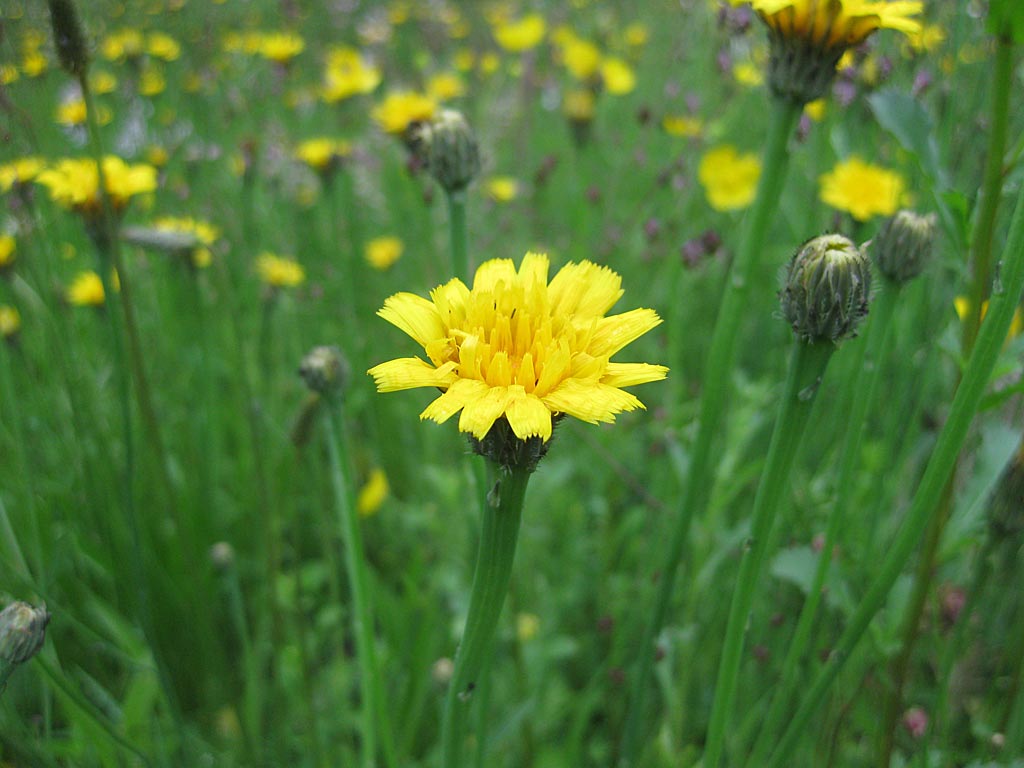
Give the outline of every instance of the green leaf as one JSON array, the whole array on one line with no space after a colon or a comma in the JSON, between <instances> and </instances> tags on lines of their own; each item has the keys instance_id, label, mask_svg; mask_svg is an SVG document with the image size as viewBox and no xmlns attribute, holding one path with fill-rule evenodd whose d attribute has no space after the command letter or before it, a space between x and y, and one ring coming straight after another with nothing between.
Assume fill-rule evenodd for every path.
<instances>
[{"instance_id":1,"label":"green leaf","mask_svg":"<svg viewBox=\"0 0 1024 768\"><path fill-rule=\"evenodd\" d=\"M989 18L988 23L989 29L994 35L1009 34L1012 40L1018 44L1024 42L1024 4L1017 0L989 0Z\"/></svg>"},{"instance_id":2,"label":"green leaf","mask_svg":"<svg viewBox=\"0 0 1024 768\"><path fill-rule=\"evenodd\" d=\"M950 187L948 175L940 160L938 145L933 132L933 120L924 107L910 95L891 88L887 88L870 95L867 100L877 120L882 127L894 135L904 149L916 156L923 169L940 189L944 190Z\"/></svg>"}]
</instances>

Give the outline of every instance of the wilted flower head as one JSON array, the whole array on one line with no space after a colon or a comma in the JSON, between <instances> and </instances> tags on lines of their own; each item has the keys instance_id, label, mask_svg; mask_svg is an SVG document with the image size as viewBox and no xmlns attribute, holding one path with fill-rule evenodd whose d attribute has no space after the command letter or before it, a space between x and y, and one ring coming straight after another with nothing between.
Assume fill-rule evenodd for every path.
<instances>
[{"instance_id":1,"label":"wilted flower head","mask_svg":"<svg viewBox=\"0 0 1024 768\"><path fill-rule=\"evenodd\" d=\"M89 218L98 218L102 210L97 165L92 159L69 158L62 160L37 174L35 181L48 189L53 200ZM123 210L133 196L156 190L157 170L148 164L127 164L121 158L107 155L103 160L103 170L108 194L116 213Z\"/></svg>"},{"instance_id":2,"label":"wilted flower head","mask_svg":"<svg viewBox=\"0 0 1024 768\"><path fill-rule=\"evenodd\" d=\"M834 79L837 61L847 49L857 46L878 29L892 29L908 34L920 32L921 24L915 17L921 13L924 4L917 0L898 0L892 3L881 0L750 0L752 7L770 29L771 57L769 67L769 82L776 96L792 99L802 104L823 96ZM730 0L734 6L747 0Z\"/></svg>"},{"instance_id":3,"label":"wilted flower head","mask_svg":"<svg viewBox=\"0 0 1024 768\"><path fill-rule=\"evenodd\" d=\"M620 388L663 379L668 371L664 366L641 363L612 363L609 357L662 322L651 308L604 316L622 295L621 278L614 271L587 261L565 265L549 283L547 256L528 252L518 270L510 259L490 259L478 268L471 290L457 278L433 290L430 301L408 292L389 297L378 314L411 336L423 347L429 362L416 358L400 358L377 365L369 371L381 393L419 387L437 387L444 392L420 414L441 424L460 410L459 429L482 441L500 419L520 442L535 437L546 443L551 437L554 417L564 413L591 423L612 422L617 413L643 407L640 400Z\"/></svg>"}]
</instances>

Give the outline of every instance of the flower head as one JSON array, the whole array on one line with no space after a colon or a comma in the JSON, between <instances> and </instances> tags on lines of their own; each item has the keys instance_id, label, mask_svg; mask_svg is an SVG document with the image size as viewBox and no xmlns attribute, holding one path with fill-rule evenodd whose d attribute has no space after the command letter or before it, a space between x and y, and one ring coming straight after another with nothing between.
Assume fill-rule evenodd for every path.
<instances>
[{"instance_id":1,"label":"flower head","mask_svg":"<svg viewBox=\"0 0 1024 768\"><path fill-rule=\"evenodd\" d=\"M380 70L371 64L366 63L356 49L346 47L333 50L329 53L325 72L322 96L329 103L337 102L355 95L369 93L376 89L382 78Z\"/></svg>"},{"instance_id":2,"label":"flower head","mask_svg":"<svg viewBox=\"0 0 1024 768\"><path fill-rule=\"evenodd\" d=\"M0 234L0 272L13 264L15 259L16 243L14 236L5 234Z\"/></svg>"},{"instance_id":3,"label":"flower head","mask_svg":"<svg viewBox=\"0 0 1024 768\"><path fill-rule=\"evenodd\" d=\"M734 146L724 145L708 151L702 158L698 170L698 178L705 191L710 205L715 209L721 211L742 209L751 203L754 197L761 170L760 162L754 154L739 154Z\"/></svg>"},{"instance_id":4,"label":"flower head","mask_svg":"<svg viewBox=\"0 0 1024 768\"><path fill-rule=\"evenodd\" d=\"M102 210L99 189L99 176L96 164L92 159L69 158L58 161L55 165L39 173L35 180L49 190L51 198L61 205L92 218L98 217ZM115 211L123 210L132 196L156 190L157 174L156 169L146 164L129 165L117 156L106 156L103 160L103 170L108 194Z\"/></svg>"},{"instance_id":5,"label":"flower head","mask_svg":"<svg viewBox=\"0 0 1024 768\"><path fill-rule=\"evenodd\" d=\"M26 156L4 164L0 166L0 193L5 193L17 185L24 185L34 180L45 167L43 160L33 156Z\"/></svg>"},{"instance_id":6,"label":"flower head","mask_svg":"<svg viewBox=\"0 0 1024 768\"><path fill-rule=\"evenodd\" d=\"M538 14L530 14L517 21L498 23L493 30L495 39L501 47L510 52L519 52L531 49L541 42L546 31L546 23L543 17Z\"/></svg>"},{"instance_id":7,"label":"flower head","mask_svg":"<svg viewBox=\"0 0 1024 768\"><path fill-rule=\"evenodd\" d=\"M295 148L294 156L314 170L322 173L335 169L342 160L350 155L352 150L351 144L347 140L321 137L307 140L302 142Z\"/></svg>"},{"instance_id":8,"label":"flower head","mask_svg":"<svg viewBox=\"0 0 1024 768\"><path fill-rule=\"evenodd\" d=\"M826 93L835 76L836 64L845 51L858 45L878 29L889 28L911 35L920 32L921 24L915 17L922 12L923 3L918 0L897 0L891 3L880 0L750 0L752 6L769 28L771 49L769 81L775 96L790 98L802 104L820 97ZM747 0L731 0L734 6Z\"/></svg>"},{"instance_id":9,"label":"flower head","mask_svg":"<svg viewBox=\"0 0 1024 768\"><path fill-rule=\"evenodd\" d=\"M374 268L382 271L387 269L400 258L404 249L404 244L402 240L393 236L383 236L372 239L366 244L365 253L366 261Z\"/></svg>"},{"instance_id":10,"label":"flower head","mask_svg":"<svg viewBox=\"0 0 1024 768\"><path fill-rule=\"evenodd\" d=\"M256 265L257 271L262 281L267 285L273 288L294 287L302 283L305 279L305 272L301 265L294 260L276 255L265 251L258 257Z\"/></svg>"},{"instance_id":11,"label":"flower head","mask_svg":"<svg viewBox=\"0 0 1024 768\"><path fill-rule=\"evenodd\" d=\"M264 34L259 44L258 53L264 58L279 64L287 64L305 49L305 43L302 37L296 33L286 32L277 32Z\"/></svg>"},{"instance_id":12,"label":"flower head","mask_svg":"<svg viewBox=\"0 0 1024 768\"><path fill-rule=\"evenodd\" d=\"M12 339L16 337L21 327L21 320L20 315L17 309L10 305L0 305L0 337L7 339Z\"/></svg>"},{"instance_id":13,"label":"flower head","mask_svg":"<svg viewBox=\"0 0 1024 768\"><path fill-rule=\"evenodd\" d=\"M411 125L431 119L434 115L438 107L436 101L430 97L420 93L408 91L400 91L388 94L384 100L374 108L372 114L373 118L384 131L390 134L401 136L406 133Z\"/></svg>"},{"instance_id":14,"label":"flower head","mask_svg":"<svg viewBox=\"0 0 1024 768\"><path fill-rule=\"evenodd\" d=\"M379 468L375 468L371 472L366 482L359 492L356 505L358 514L364 517L368 517L377 513L390 493L389 484L385 472Z\"/></svg>"},{"instance_id":15,"label":"flower head","mask_svg":"<svg viewBox=\"0 0 1024 768\"><path fill-rule=\"evenodd\" d=\"M905 184L901 175L888 169L866 163L857 157L852 157L847 161L837 164L833 170L820 178L822 201L838 210L849 212L857 221L866 221L877 215L891 215L899 208L905 197Z\"/></svg>"},{"instance_id":16,"label":"flower head","mask_svg":"<svg viewBox=\"0 0 1024 768\"><path fill-rule=\"evenodd\" d=\"M105 294L102 280L99 274L91 270L81 272L77 275L68 289L66 295L69 303L76 306L102 306L105 302Z\"/></svg>"},{"instance_id":17,"label":"flower head","mask_svg":"<svg viewBox=\"0 0 1024 768\"><path fill-rule=\"evenodd\" d=\"M421 413L421 418L442 423L461 410L459 429L481 441L502 418L518 440L550 440L554 417L564 413L590 423L613 422L616 414L644 407L640 401L621 387L664 379L667 367L642 363L612 363L609 357L662 322L652 309L638 309L611 316L604 315L623 294L619 274L588 261L567 264L548 282L549 261L546 255L527 253L518 270L510 259L490 259L478 268L471 289L457 279L435 288L429 300L406 292L389 297L378 314L411 336L422 346L430 363L420 358L400 358L377 365L369 371L381 393L419 387L437 387L444 392Z\"/></svg>"}]
</instances>

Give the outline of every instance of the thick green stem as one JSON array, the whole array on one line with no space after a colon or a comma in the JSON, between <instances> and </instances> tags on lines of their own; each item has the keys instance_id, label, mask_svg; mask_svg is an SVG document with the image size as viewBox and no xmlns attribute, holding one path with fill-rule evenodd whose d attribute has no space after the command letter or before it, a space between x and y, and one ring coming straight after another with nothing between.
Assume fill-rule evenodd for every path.
<instances>
[{"instance_id":1,"label":"thick green stem","mask_svg":"<svg viewBox=\"0 0 1024 768\"><path fill-rule=\"evenodd\" d=\"M859 465L860 449L868 407L874 401L879 379L881 350L885 348L891 327L891 320L900 290L900 285L883 278L882 290L872 306L870 321L864 339L854 347L858 355L851 369L858 372L853 388L853 402L848 409L834 503L830 511L823 545L816 567L811 587L802 609L782 667L781 682L764 719L759 736L751 753L750 764L759 765L768 756L764 753L772 746L768 740L777 730L788 707L799 665L809 644L831 559L849 504L856 470Z\"/></svg>"},{"instance_id":2,"label":"thick green stem","mask_svg":"<svg viewBox=\"0 0 1024 768\"><path fill-rule=\"evenodd\" d=\"M808 724L834 680L887 598L889 592L932 518L947 480L988 383L1024 287L1024 187L1020 192L1001 266L1001 276L960 384L956 391L949 415L940 435L902 527L890 545L873 581L825 665L819 672L771 757L768 768L791 764L791 755Z\"/></svg>"},{"instance_id":3,"label":"thick green stem","mask_svg":"<svg viewBox=\"0 0 1024 768\"><path fill-rule=\"evenodd\" d=\"M397 764L387 722L380 673L376 658L374 638L374 625L367 571L360 526L351 496L351 486L346 476L345 463L342 458L341 436L344 432L341 422L341 403L336 395L327 396L329 416L327 420L330 471L345 552L345 560L353 607L353 622L362 689L362 764L370 768L377 765L378 740L387 768L394 768Z\"/></svg>"},{"instance_id":4,"label":"thick green stem","mask_svg":"<svg viewBox=\"0 0 1024 768\"><path fill-rule=\"evenodd\" d=\"M765 248L764 237L769 222L776 209L786 175L789 137L801 111L800 107L788 101L777 99L772 101L769 127L764 150L763 167L754 204L746 219L747 228L727 279L715 326L705 372L697 438L692 452L685 497L676 512L668 545L659 575L658 592L643 635L632 683L629 712L623 737L620 765L629 766L636 760L645 719L646 700L655 652L655 639L663 627L692 518L704 511L713 483L712 443L720 432L735 358L735 343L745 311L749 287Z\"/></svg>"},{"instance_id":5,"label":"thick green stem","mask_svg":"<svg viewBox=\"0 0 1024 768\"><path fill-rule=\"evenodd\" d=\"M786 384L754 503L749 537L745 545L740 566L740 571L733 595L719 668L703 763L704 768L717 768L723 751L726 730L735 698L746 628L757 585L762 569L774 520L787 490L790 473L813 406L814 399L835 345L830 341L809 343L795 341Z\"/></svg>"},{"instance_id":6,"label":"thick green stem","mask_svg":"<svg viewBox=\"0 0 1024 768\"><path fill-rule=\"evenodd\" d=\"M1004 174L1003 161L1006 148L1009 117L1009 103L1013 80L1013 54L1014 44L1010 34L1006 32L998 35L992 86L991 129L985 169L981 187L979 207L971 244L971 280L968 293L969 305L963 324L962 347L965 354L969 353L981 323L982 307L989 290L992 278L992 248Z\"/></svg>"},{"instance_id":7,"label":"thick green stem","mask_svg":"<svg viewBox=\"0 0 1024 768\"><path fill-rule=\"evenodd\" d=\"M466 216L466 190L447 192L446 196L448 203L451 252L453 275L465 282L470 281L471 277L467 243L468 239Z\"/></svg>"},{"instance_id":8,"label":"thick green stem","mask_svg":"<svg viewBox=\"0 0 1024 768\"><path fill-rule=\"evenodd\" d=\"M460 768L463 764L463 734L473 696L483 668L491 653L494 635L508 589L520 525L524 497L529 476L528 470L520 467L503 469L489 462L491 489L482 510L482 525L468 613L462 639L455 657L454 669L446 701L442 731L443 768Z\"/></svg>"}]
</instances>

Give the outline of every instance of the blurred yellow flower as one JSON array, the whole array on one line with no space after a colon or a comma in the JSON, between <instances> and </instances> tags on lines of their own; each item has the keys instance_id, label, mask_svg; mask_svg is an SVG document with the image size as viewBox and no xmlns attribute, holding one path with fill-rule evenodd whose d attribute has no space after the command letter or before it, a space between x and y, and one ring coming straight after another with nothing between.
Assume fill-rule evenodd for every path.
<instances>
[{"instance_id":1,"label":"blurred yellow flower","mask_svg":"<svg viewBox=\"0 0 1024 768\"><path fill-rule=\"evenodd\" d=\"M535 614L529 613L519 613L516 617L516 635L520 643L525 643L533 639L538 634L540 626L540 620Z\"/></svg>"},{"instance_id":2,"label":"blurred yellow flower","mask_svg":"<svg viewBox=\"0 0 1024 768\"><path fill-rule=\"evenodd\" d=\"M67 158L40 172L34 180L48 189L52 199L61 205L87 216L96 217L101 213L98 173L94 160L81 158ZM121 158L109 155L103 158L103 168L108 194L116 211L123 210L131 197L156 190L157 172L152 166L144 164L128 165Z\"/></svg>"},{"instance_id":3,"label":"blurred yellow flower","mask_svg":"<svg viewBox=\"0 0 1024 768\"><path fill-rule=\"evenodd\" d=\"M0 305L0 335L6 339L11 339L17 334L21 327L21 320L19 312L15 307L8 305Z\"/></svg>"},{"instance_id":4,"label":"blurred yellow flower","mask_svg":"<svg viewBox=\"0 0 1024 768\"><path fill-rule=\"evenodd\" d=\"M94 94L105 94L113 92L117 86L117 78L112 74L104 70L95 70L90 73L89 80L90 86Z\"/></svg>"},{"instance_id":5,"label":"blurred yellow flower","mask_svg":"<svg viewBox=\"0 0 1024 768\"><path fill-rule=\"evenodd\" d=\"M451 100L465 95L466 89L464 82L457 74L449 72L443 72L437 74L430 78L427 84L427 93L431 97L439 102Z\"/></svg>"},{"instance_id":6,"label":"blurred yellow flower","mask_svg":"<svg viewBox=\"0 0 1024 768\"><path fill-rule=\"evenodd\" d=\"M1020 335L1024 328L1024 318L1020 305L1015 309L1011 324L1007 332L1006 343ZM970 299L965 296L957 296L954 301L954 308L959 319L962 323L966 319L969 313L971 305ZM982 302L981 319L983 320L986 316L989 305L989 301L987 299Z\"/></svg>"},{"instance_id":7,"label":"blurred yellow flower","mask_svg":"<svg viewBox=\"0 0 1024 768\"><path fill-rule=\"evenodd\" d=\"M286 64L300 54L305 48L305 43L302 37L296 33L286 32L265 33L260 40L257 52L264 58L279 64Z\"/></svg>"},{"instance_id":8,"label":"blurred yellow flower","mask_svg":"<svg viewBox=\"0 0 1024 768\"><path fill-rule=\"evenodd\" d=\"M886 28L913 35L921 30L921 23L912 17L922 13L923 3L916 0L899 0L895 2L880 0L831 0L824 2L817 0L749 0L753 8L776 34L791 40L802 40L819 49L845 49L858 45L877 29ZM748 0L730 0L733 5L740 5Z\"/></svg>"},{"instance_id":9,"label":"blurred yellow flower","mask_svg":"<svg viewBox=\"0 0 1024 768\"><path fill-rule=\"evenodd\" d=\"M730 145L722 145L706 152L702 158L698 170L698 177L711 207L720 211L727 211L745 208L753 201L761 170L760 160L753 154L739 154L736 148Z\"/></svg>"},{"instance_id":10,"label":"blurred yellow flower","mask_svg":"<svg viewBox=\"0 0 1024 768\"><path fill-rule=\"evenodd\" d=\"M634 71L625 61L610 56L603 61L600 68L602 80L608 93L615 95L624 95L634 90L636 83L636 77Z\"/></svg>"},{"instance_id":11,"label":"blurred yellow flower","mask_svg":"<svg viewBox=\"0 0 1024 768\"><path fill-rule=\"evenodd\" d=\"M561 50L561 57L566 68L573 77L581 81L588 81L596 75L601 64L601 54L597 46L589 41L579 38L570 33L562 37Z\"/></svg>"},{"instance_id":12,"label":"blurred yellow flower","mask_svg":"<svg viewBox=\"0 0 1024 768\"><path fill-rule=\"evenodd\" d=\"M381 71L376 67L367 63L356 49L348 47L340 47L332 50L328 55L322 94L324 100L331 104L355 95L369 93L376 89L381 81Z\"/></svg>"},{"instance_id":13,"label":"blurred yellow flower","mask_svg":"<svg viewBox=\"0 0 1024 768\"><path fill-rule=\"evenodd\" d=\"M42 169L46 166L40 158L32 156L26 156L4 164L0 166L0 192L7 193L13 186L31 183Z\"/></svg>"},{"instance_id":14,"label":"blurred yellow flower","mask_svg":"<svg viewBox=\"0 0 1024 768\"><path fill-rule=\"evenodd\" d=\"M387 269L400 258L404 250L404 244L402 240L393 236L384 236L370 240L365 246L365 259L374 268L382 271Z\"/></svg>"},{"instance_id":15,"label":"blurred yellow flower","mask_svg":"<svg viewBox=\"0 0 1024 768\"><path fill-rule=\"evenodd\" d=\"M645 45L649 38L649 32L647 26L641 22L633 22L626 26L624 35L627 45L634 47L641 47Z\"/></svg>"},{"instance_id":16,"label":"blurred yellow flower","mask_svg":"<svg viewBox=\"0 0 1024 768\"><path fill-rule=\"evenodd\" d=\"M278 256L269 252L264 252L257 259L256 266L260 279L267 285L275 288L294 287L302 283L305 279L305 272L301 265L289 258Z\"/></svg>"},{"instance_id":17,"label":"blurred yellow flower","mask_svg":"<svg viewBox=\"0 0 1024 768\"><path fill-rule=\"evenodd\" d=\"M15 261L15 254L16 242L14 236L4 234L0 236L0 271L10 266Z\"/></svg>"},{"instance_id":18,"label":"blurred yellow flower","mask_svg":"<svg viewBox=\"0 0 1024 768\"><path fill-rule=\"evenodd\" d=\"M72 127L85 125L87 116L86 104L82 98L78 98L65 102L58 106L56 114L56 119L59 124ZM109 124L112 118L112 113L108 108L102 105L97 105L97 120L100 125Z\"/></svg>"},{"instance_id":19,"label":"blurred yellow flower","mask_svg":"<svg viewBox=\"0 0 1024 768\"><path fill-rule=\"evenodd\" d=\"M21 72L28 77L36 77L45 72L49 64L48 60L43 54L36 50L32 50L25 53L22 60Z\"/></svg>"},{"instance_id":20,"label":"blurred yellow flower","mask_svg":"<svg viewBox=\"0 0 1024 768\"><path fill-rule=\"evenodd\" d=\"M102 306L105 302L105 295L102 280L96 272L89 270L81 272L75 277L66 294L67 301L71 304L77 306Z\"/></svg>"},{"instance_id":21,"label":"blurred yellow flower","mask_svg":"<svg viewBox=\"0 0 1024 768\"><path fill-rule=\"evenodd\" d=\"M375 468L371 472L369 477L359 492L357 500L357 511L360 516L368 517L377 513L390 493L389 484L385 472L379 468Z\"/></svg>"},{"instance_id":22,"label":"blurred yellow flower","mask_svg":"<svg viewBox=\"0 0 1024 768\"><path fill-rule=\"evenodd\" d=\"M20 76L18 69L14 64L0 64L0 85L7 85L18 80Z\"/></svg>"},{"instance_id":23,"label":"blurred yellow flower","mask_svg":"<svg viewBox=\"0 0 1024 768\"><path fill-rule=\"evenodd\" d=\"M146 52L151 56L169 62L177 60L180 56L181 50L179 43L172 37L162 32L151 32L148 36L146 46Z\"/></svg>"},{"instance_id":24,"label":"blurred yellow flower","mask_svg":"<svg viewBox=\"0 0 1024 768\"><path fill-rule=\"evenodd\" d=\"M538 45L543 38L547 28L544 18L538 14L530 14L516 21L501 21L493 29L495 39L500 46L509 52L520 52L531 49Z\"/></svg>"},{"instance_id":25,"label":"blurred yellow flower","mask_svg":"<svg viewBox=\"0 0 1024 768\"><path fill-rule=\"evenodd\" d=\"M820 196L822 201L838 210L848 212L859 221L866 221L876 215L888 216L894 213L904 201L906 195L904 178L895 171L866 163L858 157L851 157L849 160L839 163L830 172L820 176Z\"/></svg>"},{"instance_id":26,"label":"blurred yellow flower","mask_svg":"<svg viewBox=\"0 0 1024 768\"><path fill-rule=\"evenodd\" d=\"M733 68L733 76L736 81L742 85L750 87L760 87L764 82L764 69L749 61L743 61L735 64Z\"/></svg>"},{"instance_id":27,"label":"blurred yellow flower","mask_svg":"<svg viewBox=\"0 0 1024 768\"><path fill-rule=\"evenodd\" d=\"M664 131L670 135L687 138L694 138L700 136L703 130L704 125L701 119L683 115L665 115L662 120L662 127Z\"/></svg>"},{"instance_id":28,"label":"blurred yellow flower","mask_svg":"<svg viewBox=\"0 0 1024 768\"><path fill-rule=\"evenodd\" d=\"M536 436L546 443L552 435L553 418L563 413L591 423L614 421L616 414L644 407L639 399L620 388L664 379L668 369L659 365L608 362L611 356L662 322L652 309L638 309L611 316L604 316L623 294L620 276L608 268L587 261L568 264L548 283L549 262L546 255L527 253L518 269L509 259L488 260L477 269L471 290L457 278L432 290L430 300L408 292L390 296L378 314L420 343L430 362L414 357L391 360L369 369L380 393L427 386L444 391L419 416L442 423L461 410L458 429L482 440L501 417L520 441Z\"/></svg>"},{"instance_id":29,"label":"blurred yellow flower","mask_svg":"<svg viewBox=\"0 0 1024 768\"><path fill-rule=\"evenodd\" d=\"M933 51L939 47L946 39L946 34L941 26L929 24L923 26L918 30L907 35L907 45L913 53L928 53Z\"/></svg>"},{"instance_id":30,"label":"blurred yellow flower","mask_svg":"<svg viewBox=\"0 0 1024 768\"><path fill-rule=\"evenodd\" d=\"M566 116L574 121L583 122L588 122L593 119L595 112L595 97L591 91L584 89L578 89L566 93L563 102L563 110Z\"/></svg>"},{"instance_id":31,"label":"blurred yellow flower","mask_svg":"<svg viewBox=\"0 0 1024 768\"><path fill-rule=\"evenodd\" d=\"M518 196L519 188L519 183L515 178L508 176L495 176L488 179L485 183L484 187L487 194L493 201L500 203L510 202Z\"/></svg>"},{"instance_id":32,"label":"blurred yellow flower","mask_svg":"<svg viewBox=\"0 0 1024 768\"><path fill-rule=\"evenodd\" d=\"M318 172L323 172L335 167L342 160L350 155L352 150L351 144L347 140L322 137L302 141L295 149L294 157Z\"/></svg>"},{"instance_id":33,"label":"blurred yellow flower","mask_svg":"<svg viewBox=\"0 0 1024 768\"><path fill-rule=\"evenodd\" d=\"M154 65L148 65L143 68L138 87L140 95L147 96L154 96L163 92L166 87L166 81L160 69Z\"/></svg>"},{"instance_id":34,"label":"blurred yellow flower","mask_svg":"<svg viewBox=\"0 0 1024 768\"><path fill-rule=\"evenodd\" d=\"M826 111L826 101L823 99L818 99L808 103L804 107L804 113L812 120L819 123L823 118Z\"/></svg>"},{"instance_id":35,"label":"blurred yellow flower","mask_svg":"<svg viewBox=\"0 0 1024 768\"><path fill-rule=\"evenodd\" d=\"M102 39L100 48L102 56L110 61L114 61L126 58L139 58L144 51L144 39L141 30L130 28L126 28L111 33Z\"/></svg>"},{"instance_id":36,"label":"blurred yellow flower","mask_svg":"<svg viewBox=\"0 0 1024 768\"><path fill-rule=\"evenodd\" d=\"M388 94L383 101L372 110L372 117L385 132L395 135L401 135L409 128L410 124L431 119L439 106L433 98L421 93L410 91L396 91Z\"/></svg>"}]
</instances>

